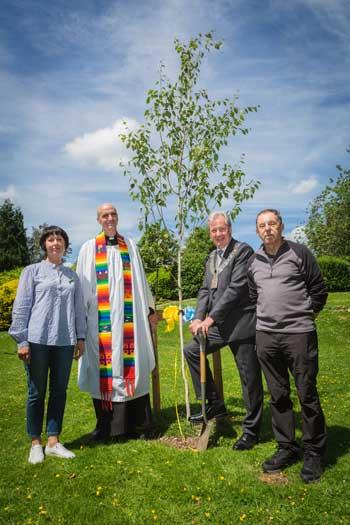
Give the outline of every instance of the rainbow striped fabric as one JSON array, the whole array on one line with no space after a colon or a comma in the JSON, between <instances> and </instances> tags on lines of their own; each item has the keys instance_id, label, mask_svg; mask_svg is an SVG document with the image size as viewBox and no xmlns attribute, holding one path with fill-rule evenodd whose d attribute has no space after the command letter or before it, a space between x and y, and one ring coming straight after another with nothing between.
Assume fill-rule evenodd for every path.
<instances>
[{"instance_id":1,"label":"rainbow striped fabric","mask_svg":"<svg viewBox=\"0 0 350 525\"><path fill-rule=\"evenodd\" d=\"M100 232L95 239L96 256L95 257L98 309L99 349L100 384L102 407L106 410L112 410L112 395L113 391L112 382L112 335L110 303L106 241L104 232ZM129 397L133 397L135 390L135 358L133 312L132 277L130 258L127 245L123 237L118 236L117 240L122 261L123 269L124 291L124 312L123 335L123 375L125 383L126 392Z\"/></svg>"}]
</instances>

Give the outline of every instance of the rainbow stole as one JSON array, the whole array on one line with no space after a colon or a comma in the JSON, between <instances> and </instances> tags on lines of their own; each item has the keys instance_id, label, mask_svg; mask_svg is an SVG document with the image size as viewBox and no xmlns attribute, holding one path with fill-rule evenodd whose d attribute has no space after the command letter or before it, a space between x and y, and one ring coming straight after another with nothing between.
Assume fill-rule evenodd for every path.
<instances>
[{"instance_id":1,"label":"rainbow stole","mask_svg":"<svg viewBox=\"0 0 350 525\"><path fill-rule=\"evenodd\" d=\"M106 241L104 232L100 232L95 239L96 254L95 259L97 296L98 306L99 351L100 383L100 387L102 406L105 410L112 410L112 395L113 391L112 382L112 336L110 303ZM124 312L123 335L123 375L125 384L126 392L129 397L133 397L135 390L135 358L134 337L133 314L132 287L132 276L130 258L127 245L123 237L118 236L117 240L122 261L123 269L124 291Z\"/></svg>"}]
</instances>

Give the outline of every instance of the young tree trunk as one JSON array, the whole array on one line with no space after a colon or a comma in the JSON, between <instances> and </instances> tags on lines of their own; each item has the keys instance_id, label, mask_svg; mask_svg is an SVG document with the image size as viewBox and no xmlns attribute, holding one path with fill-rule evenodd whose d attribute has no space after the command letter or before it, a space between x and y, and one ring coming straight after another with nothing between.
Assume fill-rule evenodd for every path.
<instances>
[{"instance_id":1,"label":"young tree trunk","mask_svg":"<svg viewBox=\"0 0 350 525\"><path fill-rule=\"evenodd\" d=\"M178 255L178 277L177 282L178 286L179 318L179 335L180 343L181 361L181 365L182 375L184 383L185 395L186 415L187 421L190 416L189 389L185 366L184 349L183 326L183 315L182 292L181 269L181 249L179 246Z\"/></svg>"}]
</instances>

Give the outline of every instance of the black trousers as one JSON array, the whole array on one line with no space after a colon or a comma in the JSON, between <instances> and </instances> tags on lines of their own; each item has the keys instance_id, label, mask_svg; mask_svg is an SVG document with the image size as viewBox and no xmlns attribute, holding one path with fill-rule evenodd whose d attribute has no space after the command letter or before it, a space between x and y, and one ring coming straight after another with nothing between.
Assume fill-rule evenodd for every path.
<instances>
[{"instance_id":1,"label":"black trousers","mask_svg":"<svg viewBox=\"0 0 350 525\"><path fill-rule=\"evenodd\" d=\"M258 436L260 428L263 409L263 391L262 384L261 369L257 358L254 339L239 340L234 342L229 342L223 340L216 326L213 326L209 331L206 348L206 355L212 354L228 344L235 359L236 364L239 372L242 390L243 399L246 411L246 415L243 422L243 431L254 436ZM190 343L184 349L185 357L189 367L195 392L199 400L201 395L200 382L200 357L199 340L195 336ZM208 359L206 359L206 398L210 401L218 400L219 396L209 365Z\"/></svg>"},{"instance_id":2,"label":"black trousers","mask_svg":"<svg viewBox=\"0 0 350 525\"><path fill-rule=\"evenodd\" d=\"M114 437L137 433L139 429L147 430L150 426L152 421L152 414L149 394L140 397L123 402L112 402L112 411L106 411L102 409L101 400L93 398L93 402L97 420L96 427L105 438Z\"/></svg>"},{"instance_id":3,"label":"black trousers","mask_svg":"<svg viewBox=\"0 0 350 525\"><path fill-rule=\"evenodd\" d=\"M265 376L271 399L272 427L277 442L282 446L288 448L295 442L295 422L292 402L290 398L289 370L293 376L301 407L303 436L302 441L304 450L310 450L323 456L326 448L326 430L325 421L317 390L316 380L318 371L318 344L316 331L304 333L281 333L257 331L256 340L258 357Z\"/></svg>"}]
</instances>

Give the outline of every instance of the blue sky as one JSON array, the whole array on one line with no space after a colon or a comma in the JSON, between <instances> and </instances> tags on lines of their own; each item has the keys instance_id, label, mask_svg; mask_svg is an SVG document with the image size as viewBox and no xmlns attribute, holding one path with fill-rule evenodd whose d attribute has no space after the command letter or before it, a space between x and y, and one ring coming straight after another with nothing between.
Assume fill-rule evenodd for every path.
<instances>
[{"instance_id":1,"label":"blue sky","mask_svg":"<svg viewBox=\"0 0 350 525\"><path fill-rule=\"evenodd\" d=\"M224 43L222 50L211 54L203 63L202 82L212 98L231 97L239 91L239 105L260 105L258 113L249 117L247 124L252 130L247 136L234 139L224 156L234 162L245 152L247 177L261 180L261 186L254 199L246 203L234 227L236 237L257 246L258 242L254 230L254 216L262 207L278 207L284 217L288 234L304 223L309 202L336 173L336 163L349 168L350 158L346 150L350 143L350 3L346 0L200 0L196 1L174 0L129 1L107 0L78 0L48 2L39 0L2 0L0 20L0 203L7 197L21 207L27 229L44 222L58 224L66 228L71 238L74 257L81 243L98 232L94 211L99 203L109 201L116 203L120 217L120 232L137 238L138 203L132 203L128 195L128 183L118 165L118 159L127 155L116 135L123 117L137 125L142 123L147 90L155 85L160 61L165 64L168 77L175 78L178 66L173 44L174 36L185 42L192 36L212 30Z\"/></svg>"}]
</instances>

